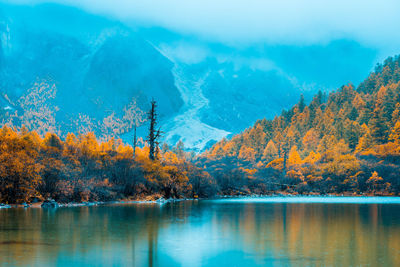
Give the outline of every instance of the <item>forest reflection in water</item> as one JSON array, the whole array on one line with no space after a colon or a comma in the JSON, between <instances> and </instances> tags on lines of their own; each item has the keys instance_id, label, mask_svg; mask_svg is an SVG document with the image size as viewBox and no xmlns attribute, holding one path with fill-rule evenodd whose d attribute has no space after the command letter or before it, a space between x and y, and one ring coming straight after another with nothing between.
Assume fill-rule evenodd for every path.
<instances>
[{"instance_id":1,"label":"forest reflection in water","mask_svg":"<svg viewBox=\"0 0 400 267\"><path fill-rule=\"evenodd\" d=\"M14 209L0 210L0 257L2 266L188 266L278 266L283 265L302 266L306 265L331 266L354 266L365 265L400 266L400 204L363 204L285 203L229 202L217 200L170 202L162 206L155 204L119 204L91 207L61 208L56 210L30 209Z\"/></svg>"}]
</instances>

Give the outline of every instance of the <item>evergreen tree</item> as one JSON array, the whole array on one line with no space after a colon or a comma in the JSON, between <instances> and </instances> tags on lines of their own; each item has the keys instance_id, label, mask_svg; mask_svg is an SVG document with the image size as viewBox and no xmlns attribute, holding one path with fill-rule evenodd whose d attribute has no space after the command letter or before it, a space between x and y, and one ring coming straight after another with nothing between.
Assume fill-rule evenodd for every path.
<instances>
[{"instance_id":1,"label":"evergreen tree","mask_svg":"<svg viewBox=\"0 0 400 267\"><path fill-rule=\"evenodd\" d=\"M386 91L386 93L383 100L383 114L386 120L386 121L390 122L392 119L392 115L396 107L395 97L393 92L391 88L389 87Z\"/></svg>"},{"instance_id":2,"label":"evergreen tree","mask_svg":"<svg viewBox=\"0 0 400 267\"><path fill-rule=\"evenodd\" d=\"M304 109L306 105L305 102L304 95L302 94L301 93L299 102L298 104L299 112L303 112Z\"/></svg>"},{"instance_id":3,"label":"evergreen tree","mask_svg":"<svg viewBox=\"0 0 400 267\"><path fill-rule=\"evenodd\" d=\"M183 144L182 140L179 140L175 147L174 151L178 158L183 159L184 159L185 155L184 148L184 142Z\"/></svg>"},{"instance_id":4,"label":"evergreen tree","mask_svg":"<svg viewBox=\"0 0 400 267\"><path fill-rule=\"evenodd\" d=\"M358 117L359 114L356 108L356 107L353 106L351 109L351 110L348 117L349 117L350 120L355 121Z\"/></svg>"},{"instance_id":5,"label":"evergreen tree","mask_svg":"<svg viewBox=\"0 0 400 267\"><path fill-rule=\"evenodd\" d=\"M375 143L380 144L384 143L387 138L387 134L388 128L386 122L386 120L384 119L382 110L378 108L375 108L373 112L372 118L370 119L369 123L369 127L371 134L372 137Z\"/></svg>"},{"instance_id":6,"label":"evergreen tree","mask_svg":"<svg viewBox=\"0 0 400 267\"><path fill-rule=\"evenodd\" d=\"M362 137L360 138L355 151L357 152L361 152L371 148L374 144L374 142L369 129L367 126L368 125L363 124L361 127Z\"/></svg>"}]
</instances>

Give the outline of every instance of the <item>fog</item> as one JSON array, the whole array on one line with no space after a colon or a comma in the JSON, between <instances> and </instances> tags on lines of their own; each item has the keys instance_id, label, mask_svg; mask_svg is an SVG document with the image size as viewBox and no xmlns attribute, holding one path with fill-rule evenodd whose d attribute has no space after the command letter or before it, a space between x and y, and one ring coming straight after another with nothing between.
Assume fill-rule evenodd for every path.
<instances>
[{"instance_id":1,"label":"fog","mask_svg":"<svg viewBox=\"0 0 400 267\"><path fill-rule=\"evenodd\" d=\"M254 0L206 0L198 1L176 0L133 0L55 0L51 1L37 0L8 0L9 3L30 4L53 2L79 7L96 14L107 15L125 22L134 21L143 25L163 27L181 33L192 34L204 39L221 42L232 45L249 45L261 42L271 44L301 45L324 44L336 39L350 39L356 41L365 46L378 49L385 54L395 53L400 44L400 36L397 32L400 24L400 1L394 0L375 1L369 0L355 0L351 1L341 0L330 1L310 0L297 1L293 0L270 1Z\"/></svg>"}]
</instances>

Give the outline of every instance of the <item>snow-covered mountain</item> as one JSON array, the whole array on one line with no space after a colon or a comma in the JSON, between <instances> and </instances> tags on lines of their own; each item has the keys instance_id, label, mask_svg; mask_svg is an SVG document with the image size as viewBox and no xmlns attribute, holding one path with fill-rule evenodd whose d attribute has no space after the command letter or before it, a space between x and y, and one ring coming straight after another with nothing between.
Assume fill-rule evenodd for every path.
<instances>
[{"instance_id":1,"label":"snow-covered mountain","mask_svg":"<svg viewBox=\"0 0 400 267\"><path fill-rule=\"evenodd\" d=\"M47 104L54 108L57 124L63 134L69 131L79 132L81 126L85 123L98 126L90 128L99 134L106 133L103 126L121 125L128 105L134 101L139 109L146 111L151 98L157 99L165 141L172 145L182 139L186 147L199 151L226 136L237 133L263 117L272 117L298 101L301 92L308 98L320 89L329 90L349 81L358 82L371 68L376 56L375 52L349 40L340 40L318 46L267 46L263 44L252 47L236 47L215 43L176 33L160 28L149 28L134 23L126 24L69 7L51 4L32 6L19 6L0 4L0 104L3 108L2 114L10 110L21 113L19 103L33 85L39 81L56 84L56 95ZM130 132L119 132L120 136L128 142L131 136ZM143 137L146 130L144 126L138 130Z\"/></svg>"}]
</instances>

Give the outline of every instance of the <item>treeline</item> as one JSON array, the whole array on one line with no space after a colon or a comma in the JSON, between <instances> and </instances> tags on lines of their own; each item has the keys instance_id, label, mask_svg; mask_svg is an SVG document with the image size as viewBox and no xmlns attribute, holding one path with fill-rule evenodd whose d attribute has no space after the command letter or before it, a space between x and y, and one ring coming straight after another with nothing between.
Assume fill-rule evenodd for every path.
<instances>
[{"instance_id":1,"label":"treeline","mask_svg":"<svg viewBox=\"0 0 400 267\"><path fill-rule=\"evenodd\" d=\"M224 139L213 146L209 151L197 156L184 151L183 142L171 149L165 144L159 149L159 138L162 132L157 125L156 112L148 114L150 123L148 140L140 147L136 147L136 137L133 147L113 138L100 142L92 132L76 136L70 132L63 140L55 133L48 133L42 138L36 131L28 131L26 127L17 129L5 126L0 131L0 203L19 203L50 198L60 202L103 201L122 199L140 199L210 197L215 195L268 194L276 192L322 194L332 193L345 194L400 195L400 57L386 59L383 65L378 65L365 81L356 88L349 84L328 95L320 91L307 106L302 96L298 104L271 120L264 119L256 122L254 126L228 140ZM137 116L133 112L130 121L135 121Z\"/></svg>"},{"instance_id":2,"label":"treeline","mask_svg":"<svg viewBox=\"0 0 400 267\"><path fill-rule=\"evenodd\" d=\"M50 198L60 202L102 201L121 199L155 199L161 197L169 198L200 197L210 197L216 193L216 185L208 174L185 159L185 153L178 148L161 150L156 160L149 160L149 147L137 148L134 156L132 147L124 144L119 140L112 138L107 142L98 142L94 134L90 133L77 137L73 134L68 134L65 140L61 140L56 134L48 133L43 139L34 131L29 131L24 127L18 132L9 127L5 126L0 130L0 202L7 203L17 203L38 201Z\"/></svg>"},{"instance_id":3,"label":"treeline","mask_svg":"<svg viewBox=\"0 0 400 267\"><path fill-rule=\"evenodd\" d=\"M396 195L400 192L400 56L388 58L383 65L378 65L365 81L356 88L351 84L344 86L328 95L320 91L307 106L302 95L297 105L271 120L264 119L256 122L254 126L228 140L224 139L216 144L199 158L199 165L203 166L215 178L225 194L248 193L254 192L259 193L275 191L284 191L296 193L362 193Z\"/></svg>"}]
</instances>

